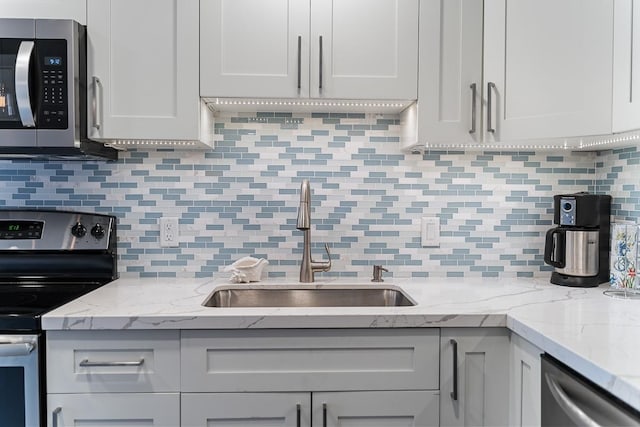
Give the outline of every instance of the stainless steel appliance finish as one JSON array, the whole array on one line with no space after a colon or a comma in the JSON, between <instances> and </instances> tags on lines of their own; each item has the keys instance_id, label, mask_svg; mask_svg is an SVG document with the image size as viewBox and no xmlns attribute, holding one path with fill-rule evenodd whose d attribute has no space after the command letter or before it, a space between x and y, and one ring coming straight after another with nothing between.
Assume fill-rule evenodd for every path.
<instances>
[{"instance_id":1,"label":"stainless steel appliance finish","mask_svg":"<svg viewBox=\"0 0 640 427\"><path fill-rule=\"evenodd\" d=\"M41 398L40 390L41 386L38 370L40 343L39 334L22 335L0 334L0 394L0 424L8 426L39 426Z\"/></svg>"},{"instance_id":2,"label":"stainless steel appliance finish","mask_svg":"<svg viewBox=\"0 0 640 427\"><path fill-rule=\"evenodd\" d=\"M640 413L571 369L547 355L542 355L541 392L541 425L546 426L556 426L560 427L581 426L595 427L600 426L640 426Z\"/></svg>"},{"instance_id":3,"label":"stainless steel appliance finish","mask_svg":"<svg viewBox=\"0 0 640 427\"><path fill-rule=\"evenodd\" d=\"M564 237L565 256L563 268L555 268L558 273L566 275L586 277L597 275L599 270L599 231L571 230L564 230Z\"/></svg>"},{"instance_id":4,"label":"stainless steel appliance finish","mask_svg":"<svg viewBox=\"0 0 640 427\"><path fill-rule=\"evenodd\" d=\"M336 285L337 286L326 285L316 288L311 288L280 286L265 286L258 288L253 288L245 286L232 287L216 290L204 301L203 305L209 307L377 307L400 306L414 306L415 302L405 294L399 288L391 286L355 286L351 287Z\"/></svg>"},{"instance_id":5,"label":"stainless steel appliance finish","mask_svg":"<svg viewBox=\"0 0 640 427\"><path fill-rule=\"evenodd\" d=\"M87 138L86 98L86 28L73 20L0 19L0 158L15 158L117 159L117 151Z\"/></svg>"},{"instance_id":6,"label":"stainless steel appliance finish","mask_svg":"<svg viewBox=\"0 0 640 427\"><path fill-rule=\"evenodd\" d=\"M0 209L0 385L0 425L14 427L34 427L46 425L45 414L44 357L43 347L45 333L42 329L40 319L43 314L117 278L116 229L116 218L109 215L63 211L24 209Z\"/></svg>"}]
</instances>

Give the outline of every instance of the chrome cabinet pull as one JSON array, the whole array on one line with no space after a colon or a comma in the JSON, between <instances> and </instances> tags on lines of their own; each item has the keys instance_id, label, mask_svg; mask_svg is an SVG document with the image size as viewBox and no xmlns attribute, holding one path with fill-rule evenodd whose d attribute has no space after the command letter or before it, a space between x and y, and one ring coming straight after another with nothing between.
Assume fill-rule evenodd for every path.
<instances>
[{"instance_id":1,"label":"chrome cabinet pull","mask_svg":"<svg viewBox=\"0 0 640 427\"><path fill-rule=\"evenodd\" d=\"M476 131L476 114L477 100L476 102L477 96L477 87L476 83L472 83L470 86L472 99L471 100L471 105L472 109L471 114L471 128L469 131L470 134L474 134Z\"/></svg>"},{"instance_id":2,"label":"chrome cabinet pull","mask_svg":"<svg viewBox=\"0 0 640 427\"><path fill-rule=\"evenodd\" d=\"M32 54L35 45L33 41L22 41L19 46L18 52L16 57L15 70L15 83L16 101L22 125L26 127L35 127L34 115L31 106L31 102L29 90L29 70L31 63Z\"/></svg>"},{"instance_id":3,"label":"chrome cabinet pull","mask_svg":"<svg viewBox=\"0 0 640 427\"><path fill-rule=\"evenodd\" d=\"M302 405L298 404L296 406L296 425L297 427L301 427L301 406Z\"/></svg>"},{"instance_id":4,"label":"chrome cabinet pull","mask_svg":"<svg viewBox=\"0 0 640 427\"><path fill-rule=\"evenodd\" d=\"M144 358L139 359L141 360L135 361L90 361L87 359L82 360L79 364L80 367L104 367L127 366L142 366L144 363Z\"/></svg>"},{"instance_id":5,"label":"chrome cabinet pull","mask_svg":"<svg viewBox=\"0 0 640 427\"><path fill-rule=\"evenodd\" d=\"M60 412L61 414L62 408L60 407L58 407L54 409L52 413L52 427L58 427L58 419Z\"/></svg>"},{"instance_id":6,"label":"chrome cabinet pull","mask_svg":"<svg viewBox=\"0 0 640 427\"><path fill-rule=\"evenodd\" d=\"M495 133L495 128L492 127L492 90L496 87L495 83L491 82L489 82L487 86L487 123L488 127L487 131L491 133Z\"/></svg>"},{"instance_id":7,"label":"chrome cabinet pull","mask_svg":"<svg viewBox=\"0 0 640 427\"><path fill-rule=\"evenodd\" d=\"M101 110L98 109L101 107L102 100L99 96L100 91L99 91L101 84L99 77L93 75L92 79L92 83L94 91L94 95L92 112L93 118L93 127L97 130L101 130L101 125L99 121L101 114Z\"/></svg>"},{"instance_id":8,"label":"chrome cabinet pull","mask_svg":"<svg viewBox=\"0 0 640 427\"><path fill-rule=\"evenodd\" d=\"M323 86L323 37L319 35L319 89L322 90Z\"/></svg>"},{"instance_id":9,"label":"chrome cabinet pull","mask_svg":"<svg viewBox=\"0 0 640 427\"><path fill-rule=\"evenodd\" d=\"M459 400L458 399L458 344L456 340L450 338L450 342L452 346L453 358L453 390L450 394L451 398L455 401Z\"/></svg>"},{"instance_id":10,"label":"chrome cabinet pull","mask_svg":"<svg viewBox=\"0 0 640 427\"><path fill-rule=\"evenodd\" d=\"M301 90L301 56L302 40L302 36L298 36L298 43L297 48L298 52L297 67L297 88Z\"/></svg>"},{"instance_id":11,"label":"chrome cabinet pull","mask_svg":"<svg viewBox=\"0 0 640 427\"><path fill-rule=\"evenodd\" d=\"M327 427L327 404L325 403L324 402L322 406L323 414L323 427Z\"/></svg>"}]
</instances>

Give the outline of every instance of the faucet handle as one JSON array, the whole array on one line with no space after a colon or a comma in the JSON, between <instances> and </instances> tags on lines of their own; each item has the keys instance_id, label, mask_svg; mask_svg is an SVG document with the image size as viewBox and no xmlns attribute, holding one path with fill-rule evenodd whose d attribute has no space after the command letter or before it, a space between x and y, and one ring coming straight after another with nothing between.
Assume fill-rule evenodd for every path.
<instances>
[{"instance_id":1,"label":"faucet handle","mask_svg":"<svg viewBox=\"0 0 640 427\"><path fill-rule=\"evenodd\" d=\"M331 261L331 255L328 244L326 242L325 244L325 249L327 254L328 260L326 263L325 270L323 271L329 271L331 267L332 262Z\"/></svg>"},{"instance_id":2,"label":"faucet handle","mask_svg":"<svg viewBox=\"0 0 640 427\"><path fill-rule=\"evenodd\" d=\"M382 272L388 272L389 270L385 268L380 265L374 265L373 268L373 277L371 281L374 282L382 282L384 281L381 276L382 276Z\"/></svg>"}]
</instances>

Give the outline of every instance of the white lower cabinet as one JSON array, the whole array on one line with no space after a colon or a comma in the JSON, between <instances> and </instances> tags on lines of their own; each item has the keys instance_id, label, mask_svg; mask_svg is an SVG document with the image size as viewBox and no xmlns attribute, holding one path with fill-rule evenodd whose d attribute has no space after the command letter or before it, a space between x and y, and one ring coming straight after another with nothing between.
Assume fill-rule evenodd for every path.
<instances>
[{"instance_id":1,"label":"white lower cabinet","mask_svg":"<svg viewBox=\"0 0 640 427\"><path fill-rule=\"evenodd\" d=\"M47 422L48 427L74 427L78 426L87 427L123 426L174 427L179 426L180 420L180 393L97 393L95 394L49 394L47 398L48 411Z\"/></svg>"},{"instance_id":2,"label":"white lower cabinet","mask_svg":"<svg viewBox=\"0 0 640 427\"><path fill-rule=\"evenodd\" d=\"M182 426L218 425L269 426L407 426L437 426L439 421L438 371L439 367L439 329L388 329L272 330L218 331L183 331L181 337L182 391Z\"/></svg>"},{"instance_id":3,"label":"white lower cabinet","mask_svg":"<svg viewBox=\"0 0 640 427\"><path fill-rule=\"evenodd\" d=\"M506 328L442 328L441 332L440 407L440 426L509 426L509 334Z\"/></svg>"},{"instance_id":4,"label":"white lower cabinet","mask_svg":"<svg viewBox=\"0 0 640 427\"><path fill-rule=\"evenodd\" d=\"M176 427L180 422L180 348L179 331L47 331L47 426L52 427L92 427L119 426Z\"/></svg>"},{"instance_id":5,"label":"white lower cabinet","mask_svg":"<svg viewBox=\"0 0 640 427\"><path fill-rule=\"evenodd\" d=\"M321 426L325 427L342 426L361 426L374 427L413 426L417 427L438 425L438 391L375 391L292 393L281 392L271 393L183 393L182 398L182 427L196 427L212 425L236 425L245 427L284 426L298 427Z\"/></svg>"},{"instance_id":6,"label":"white lower cabinet","mask_svg":"<svg viewBox=\"0 0 640 427\"><path fill-rule=\"evenodd\" d=\"M541 426L541 361L540 356L544 352L515 333L511 333L510 364L510 393L511 397L510 426Z\"/></svg>"}]
</instances>

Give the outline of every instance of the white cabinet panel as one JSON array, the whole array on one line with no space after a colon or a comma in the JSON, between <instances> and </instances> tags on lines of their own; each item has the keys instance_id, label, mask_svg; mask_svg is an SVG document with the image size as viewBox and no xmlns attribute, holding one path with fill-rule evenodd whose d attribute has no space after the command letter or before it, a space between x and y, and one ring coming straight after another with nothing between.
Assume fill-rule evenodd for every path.
<instances>
[{"instance_id":1,"label":"white cabinet panel","mask_svg":"<svg viewBox=\"0 0 640 427\"><path fill-rule=\"evenodd\" d=\"M607 0L570 0L559 2L552 0L524 0L507 4L506 0L485 0L484 45L484 74L487 108L485 138L490 141L501 141L603 134L611 132L612 63L613 3Z\"/></svg>"},{"instance_id":2,"label":"white cabinet panel","mask_svg":"<svg viewBox=\"0 0 640 427\"><path fill-rule=\"evenodd\" d=\"M639 129L640 125L640 1L632 0L615 0L614 5L614 28L613 101L613 131L618 132Z\"/></svg>"},{"instance_id":3,"label":"white cabinet panel","mask_svg":"<svg viewBox=\"0 0 640 427\"><path fill-rule=\"evenodd\" d=\"M309 2L290 0L200 0L200 48L201 72L200 91L203 96L244 97L308 97L309 72L308 57L309 35Z\"/></svg>"},{"instance_id":4,"label":"white cabinet panel","mask_svg":"<svg viewBox=\"0 0 640 427\"><path fill-rule=\"evenodd\" d=\"M124 393L120 394L49 394L47 398L48 413L47 418L47 426L52 427L158 427L175 427L180 425L180 399L178 393L158 394L139 394Z\"/></svg>"},{"instance_id":5,"label":"white cabinet panel","mask_svg":"<svg viewBox=\"0 0 640 427\"><path fill-rule=\"evenodd\" d=\"M47 389L49 393L118 392L157 392L179 391L180 383L180 364L179 331L131 331L49 331L47 335Z\"/></svg>"},{"instance_id":6,"label":"white cabinet panel","mask_svg":"<svg viewBox=\"0 0 640 427\"><path fill-rule=\"evenodd\" d=\"M483 91L482 68L483 0L423 0L420 5L420 62L419 107L420 111L419 134L425 137L430 143L449 142L482 142L482 95Z\"/></svg>"},{"instance_id":7,"label":"white cabinet panel","mask_svg":"<svg viewBox=\"0 0 640 427\"><path fill-rule=\"evenodd\" d=\"M90 136L97 139L127 139L200 140L200 119L198 46L199 42L198 20L199 10L197 0L89 0L87 5L88 57L88 79L93 82L89 90L89 100Z\"/></svg>"},{"instance_id":8,"label":"white cabinet panel","mask_svg":"<svg viewBox=\"0 0 640 427\"><path fill-rule=\"evenodd\" d=\"M311 0L311 98L378 99L417 99L418 26L418 0Z\"/></svg>"},{"instance_id":9,"label":"white cabinet panel","mask_svg":"<svg viewBox=\"0 0 640 427\"><path fill-rule=\"evenodd\" d=\"M31 19L35 18L46 19L72 19L86 26L86 0L0 0L0 14L2 18L26 18Z\"/></svg>"},{"instance_id":10,"label":"white cabinet panel","mask_svg":"<svg viewBox=\"0 0 640 427\"><path fill-rule=\"evenodd\" d=\"M511 405L510 426L523 426L536 427L541 425L541 378L540 355L544 352L515 333L511 333L510 364L510 393L512 400Z\"/></svg>"},{"instance_id":11,"label":"white cabinet panel","mask_svg":"<svg viewBox=\"0 0 640 427\"><path fill-rule=\"evenodd\" d=\"M200 20L201 36L200 56L201 60L201 96L210 97L319 98L346 99L415 99L417 95L418 27L418 0L316 0L304 1L282 0L200 0L201 10Z\"/></svg>"},{"instance_id":12,"label":"white cabinet panel","mask_svg":"<svg viewBox=\"0 0 640 427\"><path fill-rule=\"evenodd\" d=\"M231 427L310 427L311 393L183 393L181 399L182 421L181 427L200 427L204 426Z\"/></svg>"},{"instance_id":13,"label":"white cabinet panel","mask_svg":"<svg viewBox=\"0 0 640 427\"><path fill-rule=\"evenodd\" d=\"M439 391L397 391L393 392L375 391L365 391L363 392L321 392L313 393L313 425L332 427L423 427L439 425Z\"/></svg>"},{"instance_id":14,"label":"white cabinet panel","mask_svg":"<svg viewBox=\"0 0 640 427\"><path fill-rule=\"evenodd\" d=\"M496 426L509 424L509 339L507 330L503 328L443 328L441 334L441 373L440 426Z\"/></svg>"},{"instance_id":15,"label":"white cabinet panel","mask_svg":"<svg viewBox=\"0 0 640 427\"><path fill-rule=\"evenodd\" d=\"M205 392L319 390L381 390L438 389L439 329L406 329L354 330L333 330L183 331L181 339L182 391Z\"/></svg>"}]
</instances>

